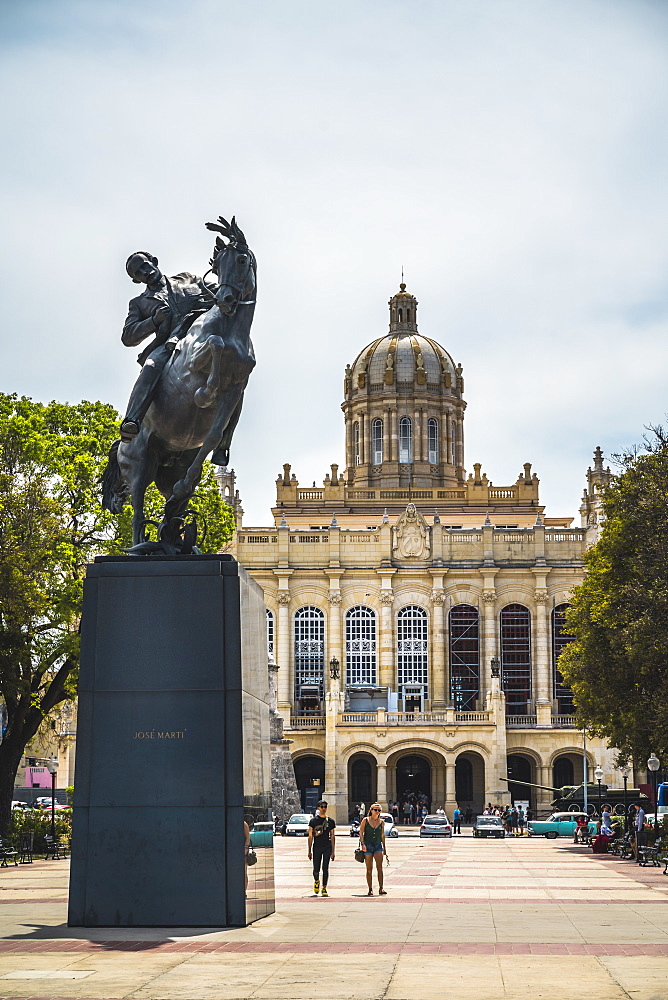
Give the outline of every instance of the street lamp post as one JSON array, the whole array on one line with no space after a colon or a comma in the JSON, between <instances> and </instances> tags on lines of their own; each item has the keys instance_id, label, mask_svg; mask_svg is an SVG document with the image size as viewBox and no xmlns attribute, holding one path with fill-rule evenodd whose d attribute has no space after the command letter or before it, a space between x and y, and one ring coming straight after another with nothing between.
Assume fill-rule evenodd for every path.
<instances>
[{"instance_id":1,"label":"street lamp post","mask_svg":"<svg viewBox=\"0 0 668 1000\"><path fill-rule=\"evenodd\" d=\"M52 787L51 792L51 836L55 848L55 799L56 779L58 767L58 763L57 758L53 757L46 763L51 776Z\"/></svg>"},{"instance_id":2,"label":"street lamp post","mask_svg":"<svg viewBox=\"0 0 668 1000\"><path fill-rule=\"evenodd\" d=\"M599 814L598 816L602 818L602 798L601 783L604 772L599 765L594 772L594 776L598 783Z\"/></svg>"},{"instance_id":3,"label":"street lamp post","mask_svg":"<svg viewBox=\"0 0 668 1000\"><path fill-rule=\"evenodd\" d=\"M631 770L630 765L626 764L621 767L621 773L623 778L624 790L624 830L626 833L628 826L627 790L627 783Z\"/></svg>"},{"instance_id":4,"label":"street lamp post","mask_svg":"<svg viewBox=\"0 0 668 1000\"><path fill-rule=\"evenodd\" d=\"M654 800L654 826L655 836L657 835L658 827L658 814L657 801L657 772L660 766L660 761L653 752L647 761L647 766L652 775L652 780Z\"/></svg>"}]
</instances>

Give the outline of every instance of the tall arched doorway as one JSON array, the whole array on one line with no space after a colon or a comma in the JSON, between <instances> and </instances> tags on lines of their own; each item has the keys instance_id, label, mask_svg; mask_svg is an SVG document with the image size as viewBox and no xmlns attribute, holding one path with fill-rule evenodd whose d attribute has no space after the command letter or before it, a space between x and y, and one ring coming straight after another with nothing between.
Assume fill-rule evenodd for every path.
<instances>
[{"instance_id":1,"label":"tall arched doorway","mask_svg":"<svg viewBox=\"0 0 668 1000\"><path fill-rule=\"evenodd\" d=\"M375 759L369 754L365 753L354 754L348 764L349 814L353 814L355 807L361 803L365 803L366 811L376 797L377 779L377 767Z\"/></svg>"},{"instance_id":2,"label":"tall arched doorway","mask_svg":"<svg viewBox=\"0 0 668 1000\"><path fill-rule=\"evenodd\" d=\"M412 754L401 757L398 761L396 767L396 781L397 799L401 802L404 797L409 794L426 795L427 799L427 808L431 809L431 764L426 758L420 755Z\"/></svg>"},{"instance_id":3,"label":"tall arched doorway","mask_svg":"<svg viewBox=\"0 0 668 1000\"><path fill-rule=\"evenodd\" d=\"M455 794L458 805L465 812L470 805L472 813L476 815L482 812L485 802L485 762L482 756L474 751L465 751L456 758L455 765Z\"/></svg>"},{"instance_id":4,"label":"tall arched doorway","mask_svg":"<svg viewBox=\"0 0 668 1000\"><path fill-rule=\"evenodd\" d=\"M530 802L531 806L535 808L535 790L530 783L534 781L532 774L532 763L530 759L520 754L510 754L507 758L507 767L508 787L512 803L517 800ZM519 784L524 781L529 784Z\"/></svg>"},{"instance_id":5,"label":"tall arched doorway","mask_svg":"<svg viewBox=\"0 0 668 1000\"><path fill-rule=\"evenodd\" d=\"M300 797L302 808L308 810L314 809L324 792L325 762L323 758L315 755L305 755L297 758L294 762L295 778Z\"/></svg>"}]
</instances>

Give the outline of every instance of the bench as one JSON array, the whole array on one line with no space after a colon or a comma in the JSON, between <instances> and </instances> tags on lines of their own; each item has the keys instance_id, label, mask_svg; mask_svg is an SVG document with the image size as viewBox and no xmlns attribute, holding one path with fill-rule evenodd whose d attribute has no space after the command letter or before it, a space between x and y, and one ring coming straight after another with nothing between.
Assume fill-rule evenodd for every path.
<instances>
[{"instance_id":1,"label":"bench","mask_svg":"<svg viewBox=\"0 0 668 1000\"><path fill-rule=\"evenodd\" d=\"M651 864L656 867L660 866L661 862L659 859L659 855L661 847L661 837L657 837L653 846L640 846L638 849L638 864L643 867Z\"/></svg>"},{"instance_id":2,"label":"bench","mask_svg":"<svg viewBox=\"0 0 668 1000\"><path fill-rule=\"evenodd\" d=\"M68 855L68 851L58 838L54 838L46 834L45 839L46 849L45 860L58 860L66 858Z\"/></svg>"},{"instance_id":3,"label":"bench","mask_svg":"<svg viewBox=\"0 0 668 1000\"><path fill-rule=\"evenodd\" d=\"M30 831L25 831L20 834L18 854L19 854L19 862L23 864L33 863L33 854L34 832Z\"/></svg>"},{"instance_id":4,"label":"bench","mask_svg":"<svg viewBox=\"0 0 668 1000\"><path fill-rule=\"evenodd\" d=\"M2 840L0 840L0 856L1 860L0 867L8 867L8 862L13 859L15 867L18 863L17 858L18 856L16 851L11 848L4 846Z\"/></svg>"}]
</instances>

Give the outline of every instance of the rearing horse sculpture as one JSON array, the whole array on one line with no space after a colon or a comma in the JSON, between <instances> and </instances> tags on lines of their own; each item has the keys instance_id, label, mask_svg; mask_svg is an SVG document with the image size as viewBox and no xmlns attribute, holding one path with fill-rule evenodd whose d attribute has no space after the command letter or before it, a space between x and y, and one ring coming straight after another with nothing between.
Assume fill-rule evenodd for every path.
<instances>
[{"instance_id":1,"label":"rearing horse sculpture","mask_svg":"<svg viewBox=\"0 0 668 1000\"><path fill-rule=\"evenodd\" d=\"M217 223L206 223L207 228L218 233L211 264L219 282L210 309L196 319L176 348L162 375L138 435L129 442L114 442L103 477L103 507L117 514L130 496L133 507L133 545L146 542L145 531L144 501L147 488L153 481L166 500L161 529L163 534L183 516L201 478L204 460L220 445L228 452L233 432L238 421L249 376L256 363L250 336L256 297L256 260L234 219L229 224L220 216Z\"/></svg>"}]
</instances>

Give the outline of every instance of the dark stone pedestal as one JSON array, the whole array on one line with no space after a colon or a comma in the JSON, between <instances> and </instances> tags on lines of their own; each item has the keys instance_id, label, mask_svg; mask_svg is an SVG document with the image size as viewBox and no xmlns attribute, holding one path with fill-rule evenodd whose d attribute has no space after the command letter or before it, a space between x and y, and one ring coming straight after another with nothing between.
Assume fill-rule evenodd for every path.
<instances>
[{"instance_id":1,"label":"dark stone pedestal","mask_svg":"<svg viewBox=\"0 0 668 1000\"><path fill-rule=\"evenodd\" d=\"M266 620L262 590L230 556L171 557L103 557L88 568L84 594L69 918L70 926L240 926L274 910L273 851L265 831L254 838L258 864L245 866L245 823L270 819L269 711L266 702Z\"/></svg>"}]
</instances>

